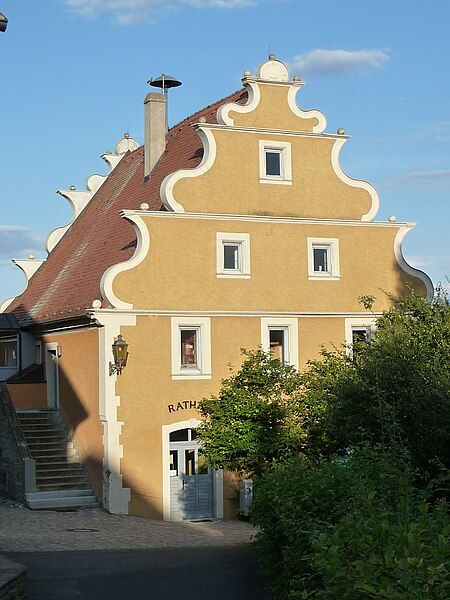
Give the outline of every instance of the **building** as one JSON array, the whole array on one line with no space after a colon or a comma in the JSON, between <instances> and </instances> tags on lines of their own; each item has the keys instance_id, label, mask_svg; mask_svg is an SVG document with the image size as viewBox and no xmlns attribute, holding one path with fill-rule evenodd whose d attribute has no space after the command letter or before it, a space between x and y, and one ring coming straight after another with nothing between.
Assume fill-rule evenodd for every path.
<instances>
[{"instance_id":1,"label":"building","mask_svg":"<svg viewBox=\"0 0 450 600\"><path fill-rule=\"evenodd\" d=\"M96 497L109 512L177 520L235 515L237 482L227 473L207 471L199 458L195 430L199 422L196 404L201 398L217 391L229 364L240 365L240 348L271 348L280 359L301 368L319 354L320 346L341 345L369 332L375 315L362 307L357 298L366 293L377 297L373 310L378 314L390 306L390 299L379 290L402 294L406 282L421 294L433 296L430 278L405 263L400 244L413 223L375 221L379 196L371 184L348 177L339 166L339 152L348 138L342 129L336 134L325 133L326 119L319 110L301 110L295 100L304 83L298 76L290 79L286 66L272 55L254 75L246 70L241 90L185 119L166 132L166 95L152 92L145 99L145 144L140 148L127 134L104 159L110 167L109 176L89 176L86 190L60 190L74 208L73 222L50 233L47 240L48 259L14 261L27 274L27 287L21 295L4 303L0 367L38 467L38 493L27 497L30 507L65 501L57 493L75 486L64 470L64 456L57 462L62 438L46 448L52 435L33 436L33 432L48 430L58 433L54 415L63 415L78 465L84 465ZM111 350L120 335L128 344L128 362L119 374ZM31 410L52 409L53 417Z\"/></svg>"}]
</instances>

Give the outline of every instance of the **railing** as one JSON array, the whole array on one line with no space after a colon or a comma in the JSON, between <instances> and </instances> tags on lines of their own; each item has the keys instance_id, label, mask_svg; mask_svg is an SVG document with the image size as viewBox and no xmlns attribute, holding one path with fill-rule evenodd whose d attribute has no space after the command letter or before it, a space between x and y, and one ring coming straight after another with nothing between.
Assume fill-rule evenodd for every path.
<instances>
[{"instance_id":1,"label":"railing","mask_svg":"<svg viewBox=\"0 0 450 600\"><path fill-rule=\"evenodd\" d=\"M36 462L32 457L25 438L22 428L12 401L6 384L0 381L0 412L5 416L11 430L18 456L20 457L22 464L22 471L21 475L24 493L35 491L36 487Z\"/></svg>"}]
</instances>

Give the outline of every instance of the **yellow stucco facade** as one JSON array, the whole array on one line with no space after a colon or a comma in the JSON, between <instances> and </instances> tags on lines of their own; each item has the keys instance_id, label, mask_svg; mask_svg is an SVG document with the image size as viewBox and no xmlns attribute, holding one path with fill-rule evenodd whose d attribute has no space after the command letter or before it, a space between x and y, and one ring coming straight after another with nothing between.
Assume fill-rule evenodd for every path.
<instances>
[{"instance_id":1,"label":"yellow stucco facade","mask_svg":"<svg viewBox=\"0 0 450 600\"><path fill-rule=\"evenodd\" d=\"M120 313L136 316L132 325L119 327L129 346L129 360L114 389L121 402L117 409L118 422L123 423L120 440L123 456L119 464L123 487L130 488L129 513L170 519L171 493L165 471L169 460L166 428L198 418L195 402L218 391L230 363L238 368L241 360L240 348L253 349L264 343L266 325L286 323L291 336L291 355L299 368L306 368L307 361L319 357L320 347L339 347L347 341L349 324L370 322L374 315L364 310L357 298L363 294L376 296L373 311L378 315L392 304L387 293L402 294L407 283L422 295L429 293L428 279L405 264L401 252L401 240L412 224L374 221L379 199L372 185L348 178L339 167L338 155L346 136L324 134L325 118L317 111L301 111L294 102L302 82L288 80L281 63L272 68L267 62L257 77L243 78L250 96L247 106L227 105L218 110L218 126L200 122L196 127L204 145L203 161L197 169L176 172L164 180L160 191L168 212L129 211L123 214L137 229L138 247L132 261L112 268L105 276L105 295ZM182 376L173 365L180 350L175 329L186 324L194 328L197 321L209 367L197 377ZM220 271L223 234L245 243L246 271L236 278ZM314 240L333 246L334 270L331 277L316 276L312 262ZM284 171L279 179L264 178L264 152L273 147L282 153ZM236 481L226 477L223 492L223 516L234 516L237 507Z\"/></svg>"},{"instance_id":2,"label":"yellow stucco facade","mask_svg":"<svg viewBox=\"0 0 450 600\"><path fill-rule=\"evenodd\" d=\"M203 397L217 393L232 364L237 369L242 361L241 349L270 348L272 331L281 333L283 359L301 369L319 356L321 346L330 349L351 342L352 327L368 327L392 302L389 294L401 295L407 284L424 296L433 293L430 279L404 262L401 241L414 224L374 220L378 207L378 193L369 183L348 177L339 167L339 153L347 138L344 133L325 134L326 119L318 110L301 110L295 100L303 85L299 78L290 79L285 65L271 56L255 76L246 72L243 81L248 93L247 105L227 104L220 106L215 123L198 122L194 126L205 148L200 166L169 174L161 184L161 200L166 210L151 212L145 208L121 213L136 230L137 248L130 261L110 267L100 283L104 302L95 301L88 311L93 328L45 336L45 342L58 342L64 350L60 359L60 405L73 432L74 441L87 464L97 495L111 512L169 519L234 516L238 507L236 477L218 472L206 474L192 487L192 477L202 475L189 464L199 417L197 404ZM128 344L128 363L119 375L110 369L112 345L120 333ZM191 489L198 503L206 497L209 509L188 510ZM372 312L364 309L358 299L362 294L376 297ZM190 430L185 440L177 430Z\"/></svg>"}]
</instances>

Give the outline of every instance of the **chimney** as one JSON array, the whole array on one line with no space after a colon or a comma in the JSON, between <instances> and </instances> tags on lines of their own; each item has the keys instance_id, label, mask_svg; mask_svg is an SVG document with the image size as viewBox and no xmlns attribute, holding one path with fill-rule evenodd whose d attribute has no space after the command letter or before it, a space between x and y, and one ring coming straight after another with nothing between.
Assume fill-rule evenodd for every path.
<instances>
[{"instance_id":1,"label":"chimney","mask_svg":"<svg viewBox=\"0 0 450 600\"><path fill-rule=\"evenodd\" d=\"M166 141L167 107L167 95L164 93L159 93L149 92L144 101L144 154L145 158L144 167L144 176L149 177L153 168L165 151Z\"/></svg>"}]
</instances>

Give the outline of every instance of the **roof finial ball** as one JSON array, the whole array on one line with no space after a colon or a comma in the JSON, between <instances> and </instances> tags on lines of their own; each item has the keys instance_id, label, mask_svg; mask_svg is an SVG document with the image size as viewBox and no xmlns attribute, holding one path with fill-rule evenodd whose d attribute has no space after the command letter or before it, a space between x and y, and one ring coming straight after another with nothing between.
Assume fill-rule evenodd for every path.
<instances>
[{"instance_id":1,"label":"roof finial ball","mask_svg":"<svg viewBox=\"0 0 450 600\"><path fill-rule=\"evenodd\" d=\"M271 60L277 60L276 55L272 53L270 53L268 59Z\"/></svg>"},{"instance_id":2,"label":"roof finial ball","mask_svg":"<svg viewBox=\"0 0 450 600\"><path fill-rule=\"evenodd\" d=\"M299 75L295 75L293 78L293 81L296 83L300 83L301 81L301 79Z\"/></svg>"},{"instance_id":3,"label":"roof finial ball","mask_svg":"<svg viewBox=\"0 0 450 600\"><path fill-rule=\"evenodd\" d=\"M131 135L130 137L130 133L126 132L125 132L123 136L125 140L126 139L130 139Z\"/></svg>"},{"instance_id":4,"label":"roof finial ball","mask_svg":"<svg viewBox=\"0 0 450 600\"><path fill-rule=\"evenodd\" d=\"M69 189L71 190L69 191L74 191L76 190L76 186L75 185L71 185Z\"/></svg>"},{"instance_id":5,"label":"roof finial ball","mask_svg":"<svg viewBox=\"0 0 450 600\"><path fill-rule=\"evenodd\" d=\"M247 78L251 77L252 74L250 70L248 69L246 70L245 70L244 74L244 78Z\"/></svg>"},{"instance_id":6,"label":"roof finial ball","mask_svg":"<svg viewBox=\"0 0 450 600\"><path fill-rule=\"evenodd\" d=\"M345 135L345 129L343 128L338 128L337 133L339 135Z\"/></svg>"}]
</instances>

